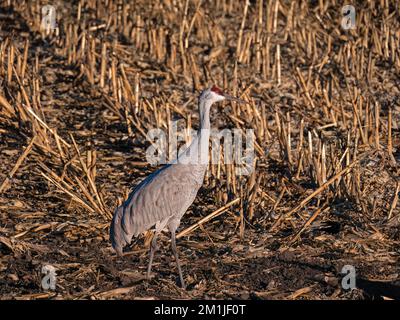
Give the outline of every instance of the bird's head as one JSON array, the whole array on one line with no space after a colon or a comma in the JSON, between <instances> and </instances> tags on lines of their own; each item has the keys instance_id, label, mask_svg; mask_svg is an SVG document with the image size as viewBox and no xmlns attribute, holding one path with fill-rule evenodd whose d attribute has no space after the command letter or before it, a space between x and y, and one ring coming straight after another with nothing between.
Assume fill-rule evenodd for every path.
<instances>
[{"instance_id":1,"label":"bird's head","mask_svg":"<svg viewBox=\"0 0 400 320\"><path fill-rule=\"evenodd\" d=\"M244 103L246 103L246 101L236 98L227 94L221 89L215 85L211 87L206 89L202 92L200 96L200 100L207 100L211 102L212 103L221 101L225 100L229 100Z\"/></svg>"}]
</instances>

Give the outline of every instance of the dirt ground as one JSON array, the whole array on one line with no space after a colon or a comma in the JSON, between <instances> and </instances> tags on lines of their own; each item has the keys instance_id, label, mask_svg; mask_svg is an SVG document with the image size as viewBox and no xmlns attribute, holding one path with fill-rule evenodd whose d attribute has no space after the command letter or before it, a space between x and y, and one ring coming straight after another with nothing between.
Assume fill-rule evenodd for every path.
<instances>
[{"instance_id":1,"label":"dirt ground","mask_svg":"<svg viewBox=\"0 0 400 320\"><path fill-rule=\"evenodd\" d=\"M359 13L356 30L347 31L340 28L340 4L327 1L250 1L249 8L239 1L56 1L58 33L47 34L40 29L41 9L48 1L0 1L0 299L400 299L400 212L398 203L400 162L400 81L400 10L397 4L381 5L385 1L353 2ZM151 232L134 239L122 258L117 257L109 242L110 214L138 182L155 169L144 160L148 144L142 132L157 126L164 127L167 120L175 116L198 126L196 99L199 91L214 82L254 104L250 109L228 104L223 112L213 110L211 122L221 128L249 127L255 129L258 143L256 171L252 176L232 178L227 167L211 168L197 198L186 214L178 231L184 230L234 199L241 199L217 217L177 240L187 290L181 289L168 234L162 234L154 263L152 280L145 280ZM43 265L50 265L56 268L56 290L43 290ZM344 290L342 268L347 265L354 266L356 274L356 289ZM33 138L32 149L18 162ZM238 37L242 37L240 52L237 45ZM41 122L28 111L29 105ZM314 145L314 154L309 154L310 145ZM15 56L10 59L11 46Z\"/></svg>"}]
</instances>

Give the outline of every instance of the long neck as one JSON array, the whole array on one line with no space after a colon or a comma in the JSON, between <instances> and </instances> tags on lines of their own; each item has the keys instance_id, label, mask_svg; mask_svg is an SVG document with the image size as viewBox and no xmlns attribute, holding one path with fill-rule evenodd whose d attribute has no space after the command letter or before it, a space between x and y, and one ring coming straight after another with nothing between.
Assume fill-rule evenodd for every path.
<instances>
[{"instance_id":1,"label":"long neck","mask_svg":"<svg viewBox=\"0 0 400 320\"><path fill-rule=\"evenodd\" d=\"M209 147L210 129L210 109L213 102L209 100L205 100L199 102L200 124L200 129L198 137L199 157L200 164L208 164Z\"/></svg>"},{"instance_id":2,"label":"long neck","mask_svg":"<svg viewBox=\"0 0 400 320\"><path fill-rule=\"evenodd\" d=\"M192 142L188 149L182 154L178 158L179 163L189 163L199 165L204 165L206 169L208 162L209 146L210 130L210 109L212 102L208 101L200 100L199 104L200 122L200 128L197 136Z\"/></svg>"},{"instance_id":3,"label":"long neck","mask_svg":"<svg viewBox=\"0 0 400 320\"><path fill-rule=\"evenodd\" d=\"M210 129L210 110L212 102L209 100L201 100L199 103L200 123L200 129Z\"/></svg>"}]
</instances>

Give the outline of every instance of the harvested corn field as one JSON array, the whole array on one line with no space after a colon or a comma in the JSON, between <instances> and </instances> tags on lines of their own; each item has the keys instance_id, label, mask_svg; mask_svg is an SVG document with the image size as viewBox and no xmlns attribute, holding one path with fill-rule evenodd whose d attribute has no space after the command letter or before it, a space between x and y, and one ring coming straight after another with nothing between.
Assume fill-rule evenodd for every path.
<instances>
[{"instance_id":1,"label":"harvested corn field","mask_svg":"<svg viewBox=\"0 0 400 320\"><path fill-rule=\"evenodd\" d=\"M400 4L396 1L370 1L200 0L75 0L71 1L19 0L0 0L0 299L378 299L400 299L400 293L400 177ZM225 101L211 108L211 128L238 133L253 130L251 170L238 175L237 164L225 161L225 143L219 145L220 157L208 165L204 182L194 202L183 217L177 236L177 244L187 290L181 288L168 233L161 234L150 280L145 277L153 231L148 231L133 240L121 258L116 255L110 244L109 229L114 210L126 199L131 189L159 167L148 161L148 150L154 143L149 137L150 130L159 129L168 135L174 122L183 141L190 141L189 131L199 129L197 98L201 91L215 84L247 104ZM55 272L54 285L46 288L49 272Z\"/></svg>"}]
</instances>

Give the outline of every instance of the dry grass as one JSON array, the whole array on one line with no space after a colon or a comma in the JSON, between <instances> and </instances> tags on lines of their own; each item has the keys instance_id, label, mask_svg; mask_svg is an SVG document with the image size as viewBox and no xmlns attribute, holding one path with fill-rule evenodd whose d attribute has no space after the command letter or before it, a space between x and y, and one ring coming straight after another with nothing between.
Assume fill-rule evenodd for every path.
<instances>
[{"instance_id":1,"label":"dry grass","mask_svg":"<svg viewBox=\"0 0 400 320\"><path fill-rule=\"evenodd\" d=\"M340 288L340 270L343 265L352 263L363 281L399 281L399 209L400 113L399 98L400 44L400 8L392 1L356 1L356 28L344 31L340 24L342 1L300 1L266 0L244 1L216 0L137 1L97 0L56 1L58 30L49 33L41 29L41 8L49 1L1 0L0 11L0 297L22 299L57 298L197 298L344 299L375 296L368 284L349 294ZM190 290L186 293L177 288L168 247L156 259L157 277L148 284L142 274L146 266L149 234L135 242L123 261L115 258L108 242L108 226L114 207L124 199L132 186L154 169L145 162L146 132L154 127L168 130L171 119L181 118L185 129L197 128L196 96L199 90L213 83L248 101L250 105L228 104L212 111L212 124L218 128L255 129L256 170L249 176L236 176L232 164L209 165L204 187L186 216L179 236L183 262ZM48 262L58 269L57 292L42 292L40 267Z\"/></svg>"}]
</instances>

